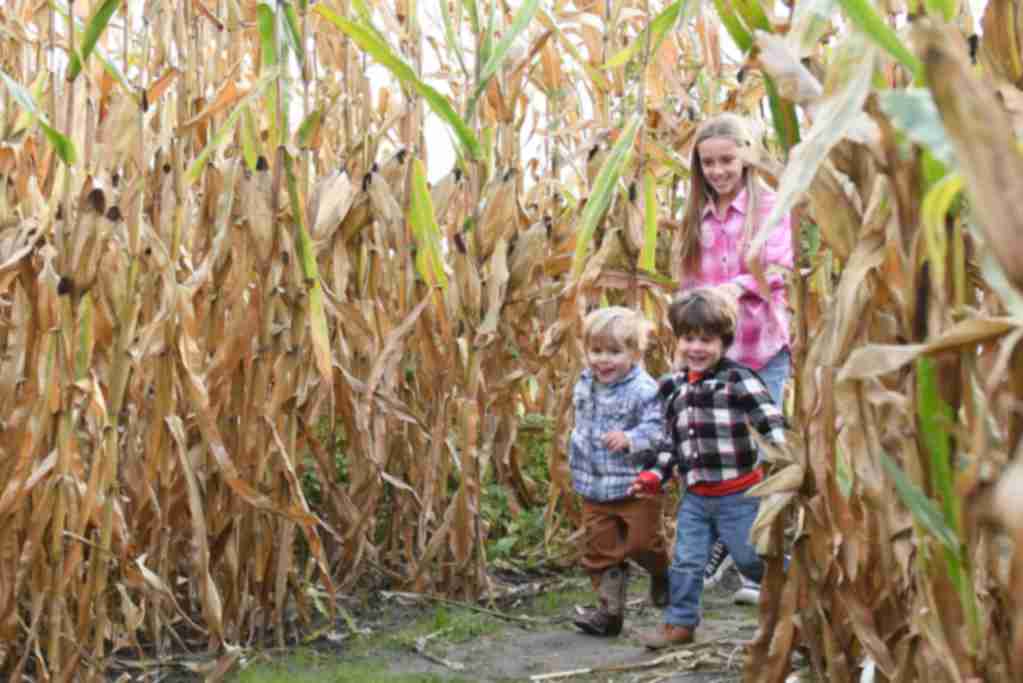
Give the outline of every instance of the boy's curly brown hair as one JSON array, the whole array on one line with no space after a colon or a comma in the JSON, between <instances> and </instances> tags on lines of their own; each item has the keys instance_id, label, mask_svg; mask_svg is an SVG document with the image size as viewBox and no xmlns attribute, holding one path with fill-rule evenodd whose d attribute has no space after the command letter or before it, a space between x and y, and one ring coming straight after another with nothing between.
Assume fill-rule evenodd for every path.
<instances>
[{"instance_id":1,"label":"boy's curly brown hair","mask_svg":"<svg viewBox=\"0 0 1023 683\"><path fill-rule=\"evenodd\" d=\"M728 294L714 287L698 287L677 296L669 307L668 319L676 338L691 334L705 334L721 337L724 349L729 348L734 340L738 313L736 300Z\"/></svg>"}]
</instances>

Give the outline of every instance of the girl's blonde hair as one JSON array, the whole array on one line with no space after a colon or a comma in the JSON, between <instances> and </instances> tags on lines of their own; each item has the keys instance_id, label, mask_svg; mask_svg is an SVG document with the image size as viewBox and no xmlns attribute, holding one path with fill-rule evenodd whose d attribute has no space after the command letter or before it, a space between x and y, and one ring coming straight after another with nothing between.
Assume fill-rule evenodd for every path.
<instances>
[{"instance_id":1,"label":"girl's blonde hair","mask_svg":"<svg viewBox=\"0 0 1023 683\"><path fill-rule=\"evenodd\" d=\"M647 348L649 336L653 329L653 324L644 318L640 313L621 306L612 306L594 310L585 316L583 323L583 338L584 346L587 350L597 343L604 343L616 348L630 351L641 355Z\"/></svg>"},{"instance_id":2,"label":"girl's blonde hair","mask_svg":"<svg viewBox=\"0 0 1023 683\"><path fill-rule=\"evenodd\" d=\"M709 201L716 199L716 193L703 174L699 145L710 138L721 138L732 140L744 156L752 151L754 142L746 120L737 114L726 112L712 117L699 126L695 134L691 157L690 187L685 212L682 223L681 238L682 271L684 276L693 276L699 273L701 265L701 225L705 209ZM748 198L741 244L744 251L754 236L763 187L759 181L757 171L744 160L743 182ZM746 254L747 263L754 258L754 254Z\"/></svg>"}]
</instances>

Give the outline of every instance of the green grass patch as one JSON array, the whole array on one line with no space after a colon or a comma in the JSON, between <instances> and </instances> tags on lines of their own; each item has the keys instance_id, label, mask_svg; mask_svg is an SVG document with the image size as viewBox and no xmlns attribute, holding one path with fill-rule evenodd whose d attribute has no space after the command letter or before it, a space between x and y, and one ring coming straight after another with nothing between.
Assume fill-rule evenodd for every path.
<instances>
[{"instance_id":1,"label":"green grass patch","mask_svg":"<svg viewBox=\"0 0 1023 683\"><path fill-rule=\"evenodd\" d=\"M463 683L468 679L446 677L430 674L400 674L388 673L378 665L344 663L331 666L321 664L314 669L303 669L281 665L267 666L257 666L243 672L235 679L235 683Z\"/></svg>"},{"instance_id":2,"label":"green grass patch","mask_svg":"<svg viewBox=\"0 0 1023 683\"><path fill-rule=\"evenodd\" d=\"M232 683L467 683L468 679L424 673L394 673L387 670L386 665L380 662L361 659L344 661L339 661L337 653L323 653L310 650L300 650L271 664L255 664L229 679Z\"/></svg>"},{"instance_id":3,"label":"green grass patch","mask_svg":"<svg viewBox=\"0 0 1023 683\"><path fill-rule=\"evenodd\" d=\"M596 599L595 593L587 588L573 588L565 589L565 590L545 592L534 599L529 609L529 613L537 616L550 617L558 615L571 608L575 605L586 605L595 603Z\"/></svg>"},{"instance_id":4,"label":"green grass patch","mask_svg":"<svg viewBox=\"0 0 1023 683\"><path fill-rule=\"evenodd\" d=\"M502 628L502 623L497 618L472 610L455 607L440 606L422 614L403 627L381 631L368 635L361 635L347 642L350 652L357 656L361 656L382 650L405 650L414 649L418 639L430 636L427 646L428 651L443 652L447 645L460 644L495 632Z\"/></svg>"}]
</instances>

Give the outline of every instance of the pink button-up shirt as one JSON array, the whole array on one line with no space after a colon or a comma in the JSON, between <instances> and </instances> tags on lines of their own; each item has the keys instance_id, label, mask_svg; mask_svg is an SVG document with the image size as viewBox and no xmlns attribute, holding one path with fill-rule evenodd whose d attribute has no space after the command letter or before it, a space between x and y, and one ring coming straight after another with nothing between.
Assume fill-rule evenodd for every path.
<instances>
[{"instance_id":1,"label":"pink button-up shirt","mask_svg":"<svg viewBox=\"0 0 1023 683\"><path fill-rule=\"evenodd\" d=\"M747 206L747 193L745 189L736 196L723 215L718 215L714 202L707 202L701 226L701 269L698 276L683 281L683 290L698 286L734 283L740 286L743 292L739 300L739 318L734 342L726 356L757 371L782 349L789 346L789 320L785 275L793 266L790 217L787 213L771 233L761 252L760 257L768 289L763 292L745 262L745 245L741 244ZM767 190L761 192L758 221L762 224L775 204L775 195Z\"/></svg>"}]
</instances>

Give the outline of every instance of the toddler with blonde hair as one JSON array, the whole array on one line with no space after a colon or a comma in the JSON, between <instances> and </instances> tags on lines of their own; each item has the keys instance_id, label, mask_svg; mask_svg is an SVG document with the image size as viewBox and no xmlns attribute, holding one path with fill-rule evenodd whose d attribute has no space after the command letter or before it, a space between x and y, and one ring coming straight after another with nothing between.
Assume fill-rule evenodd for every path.
<instances>
[{"instance_id":1,"label":"toddler with blonde hair","mask_svg":"<svg viewBox=\"0 0 1023 683\"><path fill-rule=\"evenodd\" d=\"M661 528L662 502L660 498L636 498L629 490L633 481L652 459L651 448L661 440L663 425L656 381L643 368L642 359L653 325L637 312L616 306L598 309L588 314L583 321L583 341L586 365L573 389L574 423L570 439L570 466L574 490L583 498L583 523L586 531L581 562L599 596L599 606L573 622L585 633L600 636L618 636L622 631L627 580L627 560L632 559L651 574L650 597L655 606L665 606L668 598L668 556Z\"/></svg>"}]
</instances>

